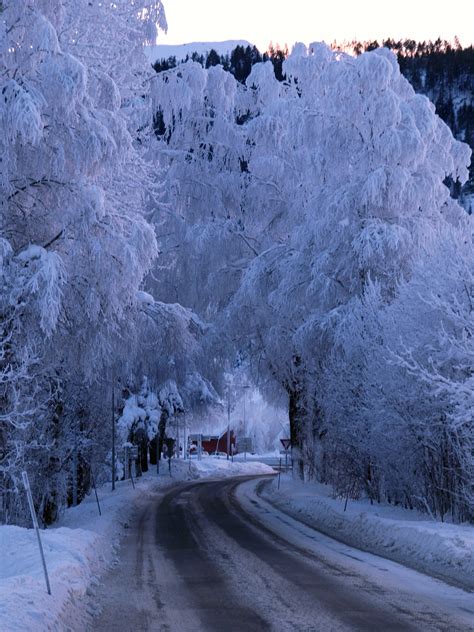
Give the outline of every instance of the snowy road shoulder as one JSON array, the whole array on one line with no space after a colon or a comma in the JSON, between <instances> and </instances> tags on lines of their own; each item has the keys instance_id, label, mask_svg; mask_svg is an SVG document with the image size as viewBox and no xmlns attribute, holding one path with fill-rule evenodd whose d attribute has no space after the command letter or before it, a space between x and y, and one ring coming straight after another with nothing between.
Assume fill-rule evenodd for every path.
<instances>
[{"instance_id":1,"label":"snowy road shoulder","mask_svg":"<svg viewBox=\"0 0 474 632\"><path fill-rule=\"evenodd\" d=\"M94 494L90 495L77 507L68 509L54 526L40 531L51 585L51 597L47 594L36 537L34 530L12 526L0 526L0 629L10 632L29 630L71 630L82 629L83 614L80 600L94 589L98 582L98 576L116 560L119 539L137 503L169 484L169 478L157 480L149 475L139 480L134 490L130 480L117 483L115 493L108 485L98 489L102 514L100 517Z\"/></svg>"},{"instance_id":2,"label":"snowy road shoulder","mask_svg":"<svg viewBox=\"0 0 474 632\"><path fill-rule=\"evenodd\" d=\"M234 463L209 456L201 461L172 461L172 477L165 466L158 478L153 470L137 480L135 490L130 480L117 483L117 489L112 493L109 485L98 490L102 513L100 517L94 494L89 495L78 507L67 509L58 524L41 532L51 585L52 595L47 595L36 537L34 530L12 526L0 526L0 629L5 632L22 632L29 630L75 631L84 628L83 598L93 593L102 573L113 564L118 562L117 554L120 538L138 506L182 481L204 478L217 478L274 473L271 467L260 463Z\"/></svg>"},{"instance_id":3,"label":"snowy road shoulder","mask_svg":"<svg viewBox=\"0 0 474 632\"><path fill-rule=\"evenodd\" d=\"M429 610L435 619L438 612L441 621L443 612L451 614L459 627L450 628L474 630L474 606L471 592L451 585L394 561L366 551L360 550L322 533L308 522L302 522L300 513L296 512L293 518L287 511L288 504L281 503L281 510L274 501L271 485L252 480L239 485L236 491L237 502L249 516L254 516L257 521L282 540L288 542L288 550L295 548L311 558L322 561L341 575L346 575L361 579L363 585L372 586L372 590L385 594L386 598L405 605L407 609L413 612ZM267 491L263 493L261 487L266 487ZM288 488L293 485L289 481Z\"/></svg>"},{"instance_id":4,"label":"snowy road shoulder","mask_svg":"<svg viewBox=\"0 0 474 632\"><path fill-rule=\"evenodd\" d=\"M327 535L355 548L375 554L469 590L474 591L474 527L470 525L459 525L431 521L423 514L388 505L371 505L368 500L350 501L345 512L343 500L331 498L329 486L313 483L300 483L287 476L282 476L279 490L276 481L262 488L261 496L287 514Z\"/></svg>"}]
</instances>

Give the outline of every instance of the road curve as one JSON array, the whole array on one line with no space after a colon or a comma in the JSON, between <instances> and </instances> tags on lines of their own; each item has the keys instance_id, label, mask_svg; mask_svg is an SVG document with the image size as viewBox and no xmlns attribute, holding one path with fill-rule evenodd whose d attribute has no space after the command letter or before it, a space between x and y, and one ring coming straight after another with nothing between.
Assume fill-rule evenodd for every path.
<instances>
[{"instance_id":1,"label":"road curve","mask_svg":"<svg viewBox=\"0 0 474 632\"><path fill-rule=\"evenodd\" d=\"M105 579L95 598L102 609L101 615L95 618L89 629L104 632L109 630L134 631L160 630L173 632L228 631L250 632L268 630L276 631L327 632L345 630L389 631L432 630L453 631L474 629L453 623L447 612L444 617L425 604L419 604L414 608L397 594L355 570L353 566L292 544L271 527L272 521L278 522L278 515L268 514L264 524L246 503L245 509L235 493L237 486L252 477L184 484L172 489L141 510L121 550L121 562Z\"/></svg>"}]
</instances>

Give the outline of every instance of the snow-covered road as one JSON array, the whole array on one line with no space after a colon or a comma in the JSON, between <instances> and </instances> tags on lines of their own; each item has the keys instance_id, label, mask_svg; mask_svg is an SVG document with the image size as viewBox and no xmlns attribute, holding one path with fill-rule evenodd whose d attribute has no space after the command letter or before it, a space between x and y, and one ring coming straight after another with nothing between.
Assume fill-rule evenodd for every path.
<instances>
[{"instance_id":1,"label":"snow-covered road","mask_svg":"<svg viewBox=\"0 0 474 632\"><path fill-rule=\"evenodd\" d=\"M334 630L474 630L474 611L472 595L394 563L336 542L285 515L255 493L262 479L243 478L182 484L146 503L130 526L127 540L123 544L120 564L106 576L96 595L90 599L102 608L102 614L94 620L93 630L168 630L172 631L275 630L327 631Z\"/></svg>"}]
</instances>

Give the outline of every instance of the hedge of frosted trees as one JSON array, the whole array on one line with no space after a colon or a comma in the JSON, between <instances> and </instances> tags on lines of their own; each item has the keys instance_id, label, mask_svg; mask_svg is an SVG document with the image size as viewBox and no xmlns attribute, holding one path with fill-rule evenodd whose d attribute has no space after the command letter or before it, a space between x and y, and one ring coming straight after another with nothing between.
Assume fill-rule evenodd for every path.
<instances>
[{"instance_id":1,"label":"hedge of frosted trees","mask_svg":"<svg viewBox=\"0 0 474 632\"><path fill-rule=\"evenodd\" d=\"M426 97L417 94L401 74L395 55L382 48L354 57L321 44L298 45L282 63L282 81L277 81L271 61L254 64L244 83L217 65L206 69L192 61L156 75L146 64L141 47L167 25L161 2L120 0L110 5L82 0L6 0L0 4L1 103L0 170L0 476L2 521L24 523L26 515L20 471L28 470L40 517L50 523L71 499L72 482L85 494L91 471L100 472L110 458L112 389L120 409L123 394L139 393L146 376L151 399L168 414L214 401L223 390L225 373L242 366L269 399L287 397L296 473L332 484L336 494L402 503L442 518L473 519L473 278L472 219L451 196L446 178L462 183L467 180L470 148L455 140Z\"/></svg>"},{"instance_id":2,"label":"hedge of frosted trees","mask_svg":"<svg viewBox=\"0 0 474 632\"><path fill-rule=\"evenodd\" d=\"M427 98L416 93L401 73L395 56L383 48L354 57L318 44L296 47L283 64L286 81L277 82L270 62L255 64L244 85L218 66L205 69L193 60L157 75L153 89L157 144L155 158L167 178L161 204L176 211L163 224L169 251L175 253L174 265L161 280L159 292L169 300L181 299L212 323L210 341L215 353L233 351L248 361L255 380L270 394L282 389L287 395L294 455L300 477L314 476L333 485L336 493L353 497L362 494L460 520L473 518L472 335L473 311L472 218L452 198L445 179L466 182L471 150L454 138Z\"/></svg>"}]
</instances>

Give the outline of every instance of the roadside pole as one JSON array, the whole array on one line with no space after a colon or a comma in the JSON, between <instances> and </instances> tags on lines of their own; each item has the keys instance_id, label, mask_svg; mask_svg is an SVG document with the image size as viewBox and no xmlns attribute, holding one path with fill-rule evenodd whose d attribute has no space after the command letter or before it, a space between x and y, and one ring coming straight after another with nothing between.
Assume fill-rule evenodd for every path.
<instances>
[{"instance_id":1,"label":"roadside pole","mask_svg":"<svg viewBox=\"0 0 474 632\"><path fill-rule=\"evenodd\" d=\"M99 500L95 483L95 479L93 473L91 465L90 467L90 471L91 479L94 490L99 513L100 517L102 515Z\"/></svg>"},{"instance_id":2,"label":"roadside pole","mask_svg":"<svg viewBox=\"0 0 474 632\"><path fill-rule=\"evenodd\" d=\"M186 412L184 412L183 415L183 459L186 460L187 456L187 451L188 441L186 431Z\"/></svg>"},{"instance_id":3,"label":"roadside pole","mask_svg":"<svg viewBox=\"0 0 474 632\"><path fill-rule=\"evenodd\" d=\"M246 437L246 406L246 402L245 391L244 389L243 400L243 415L244 437ZM244 459L245 463L247 460L247 444L245 441Z\"/></svg>"},{"instance_id":4,"label":"roadside pole","mask_svg":"<svg viewBox=\"0 0 474 632\"><path fill-rule=\"evenodd\" d=\"M45 579L48 594L51 595L51 591L47 569L42 545L36 513L33 502L28 476L26 471L23 471L22 474L23 483L26 491L29 507L33 523L36 533L41 557Z\"/></svg>"},{"instance_id":5,"label":"roadside pole","mask_svg":"<svg viewBox=\"0 0 474 632\"><path fill-rule=\"evenodd\" d=\"M179 417L179 412L176 416L176 442L177 446L176 455L179 460Z\"/></svg>"},{"instance_id":6,"label":"roadside pole","mask_svg":"<svg viewBox=\"0 0 474 632\"><path fill-rule=\"evenodd\" d=\"M282 437L280 440L285 452L285 471L287 474L288 468L288 453L291 446L291 439L287 438L283 439Z\"/></svg>"},{"instance_id":7,"label":"roadside pole","mask_svg":"<svg viewBox=\"0 0 474 632\"><path fill-rule=\"evenodd\" d=\"M186 459L189 457L188 450L188 445L189 441L188 437L186 421L186 411L183 416L183 458Z\"/></svg>"},{"instance_id":8,"label":"roadside pole","mask_svg":"<svg viewBox=\"0 0 474 632\"><path fill-rule=\"evenodd\" d=\"M159 439L158 431L157 429L156 442L156 450L157 470L157 475L159 475L160 469L160 458Z\"/></svg>"},{"instance_id":9,"label":"roadside pole","mask_svg":"<svg viewBox=\"0 0 474 632\"><path fill-rule=\"evenodd\" d=\"M78 490L77 485L78 465L77 442L73 451L73 456L72 479L72 491L73 501L72 503L74 507L78 505Z\"/></svg>"},{"instance_id":10,"label":"roadside pole","mask_svg":"<svg viewBox=\"0 0 474 632\"><path fill-rule=\"evenodd\" d=\"M228 420L227 433L227 460L229 460L230 448L230 387L228 387L228 393L227 414Z\"/></svg>"},{"instance_id":11,"label":"roadside pole","mask_svg":"<svg viewBox=\"0 0 474 632\"><path fill-rule=\"evenodd\" d=\"M115 402L114 385L112 379L112 491L116 490L115 489L116 467L115 459L116 460L115 434Z\"/></svg>"}]
</instances>

